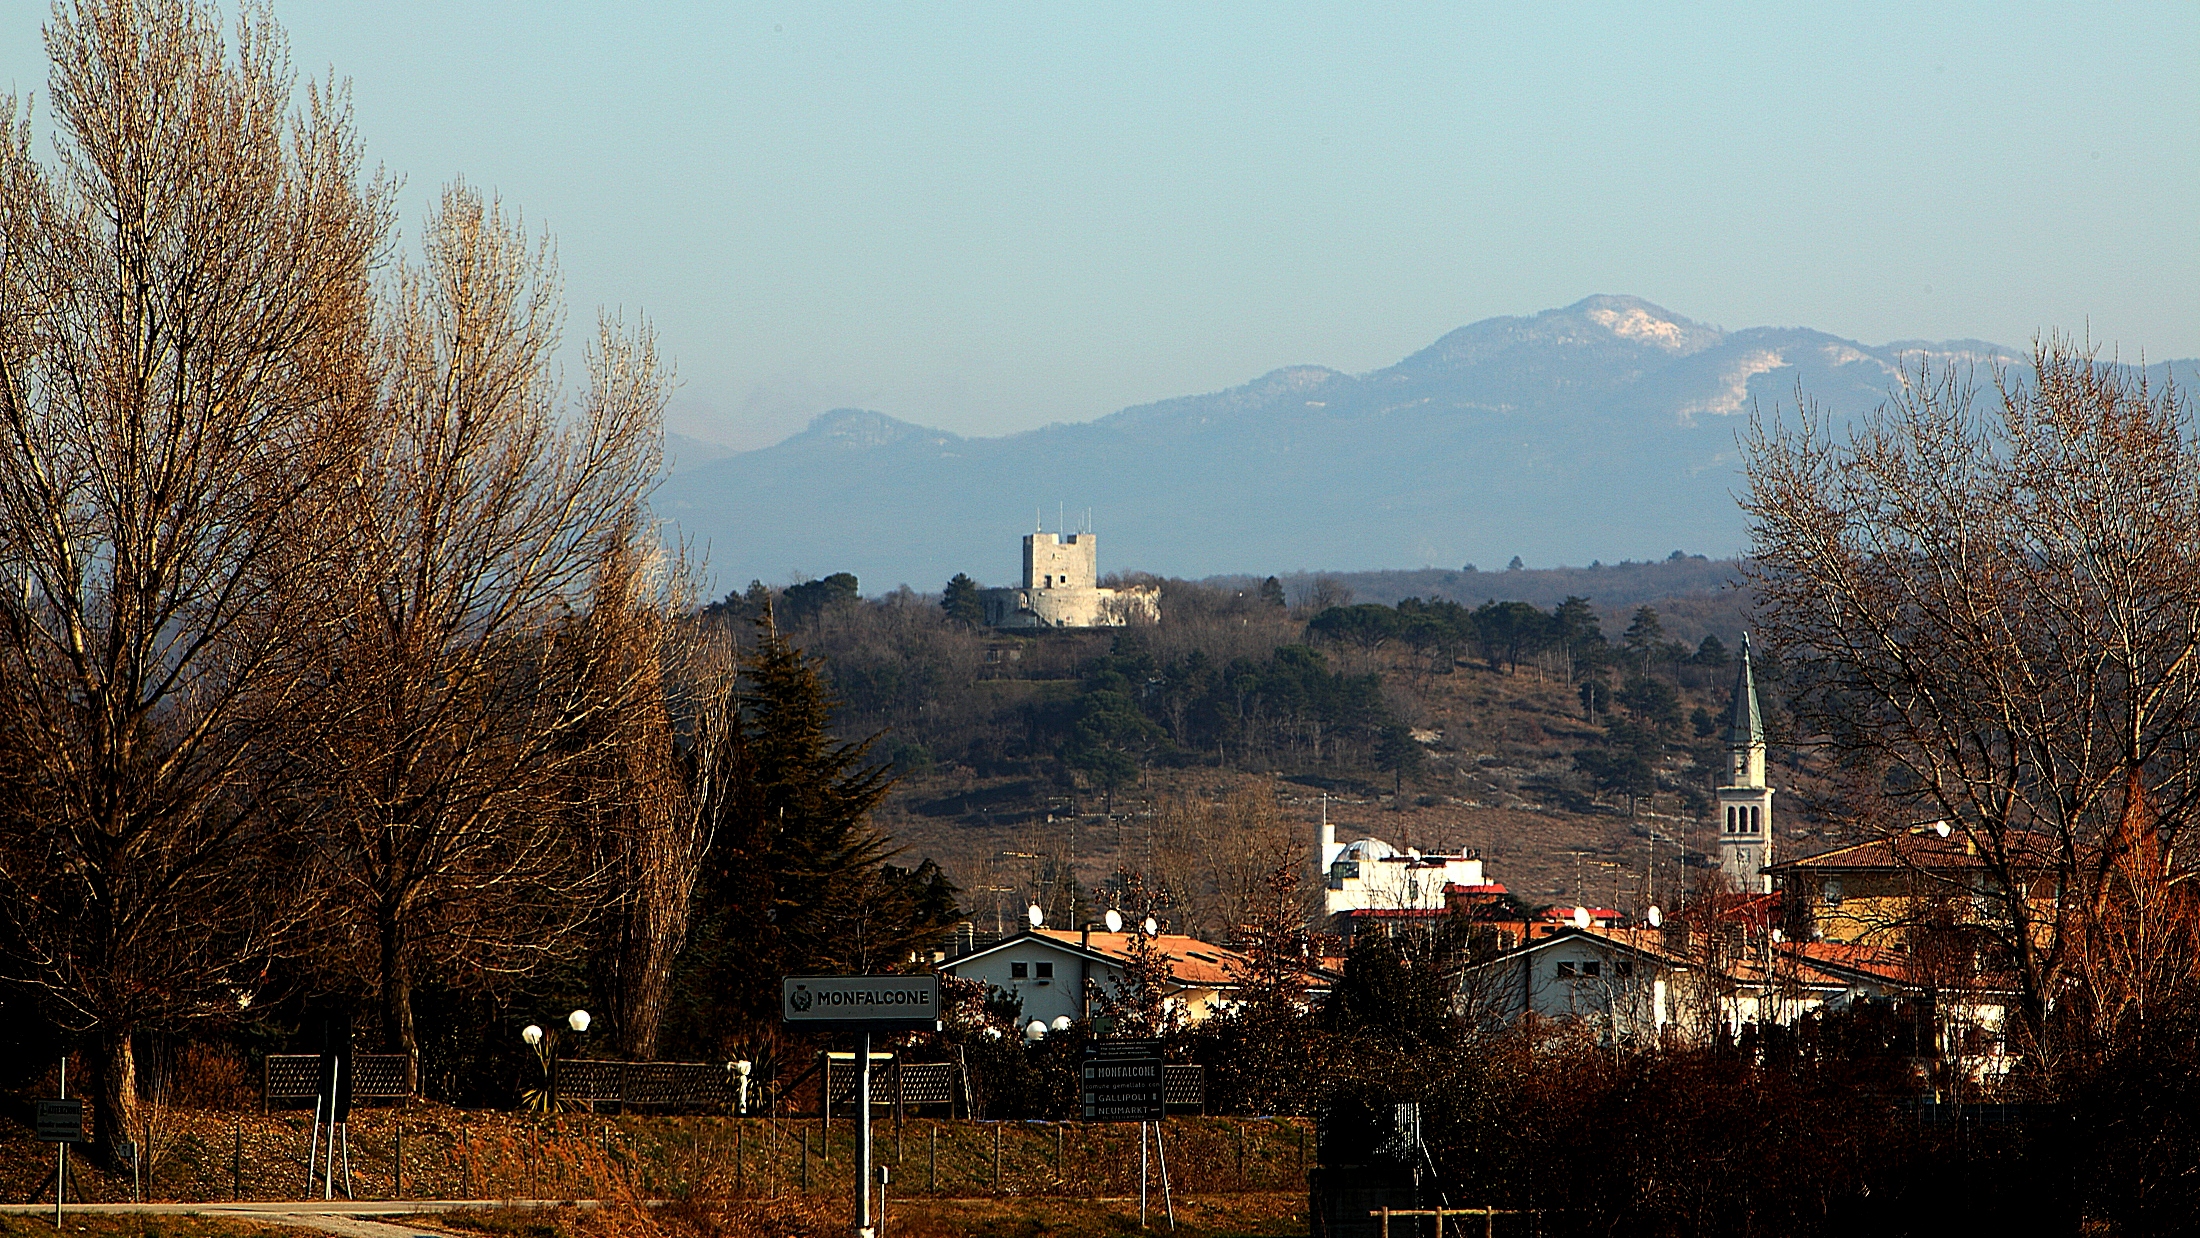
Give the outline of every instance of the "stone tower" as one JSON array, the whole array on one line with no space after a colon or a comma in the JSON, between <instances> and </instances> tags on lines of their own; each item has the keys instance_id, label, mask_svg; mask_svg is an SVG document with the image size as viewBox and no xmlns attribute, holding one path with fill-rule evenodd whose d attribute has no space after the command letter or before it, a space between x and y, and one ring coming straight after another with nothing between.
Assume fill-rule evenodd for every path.
<instances>
[{"instance_id":1,"label":"stone tower","mask_svg":"<svg viewBox=\"0 0 2200 1238\"><path fill-rule=\"evenodd\" d=\"M1766 784L1766 748L1763 725L1755 690L1749 641L1746 633L1742 640L1732 715L1725 737L1728 754L1725 783L1715 790L1722 816L1718 855L1721 868L1745 894L1770 893L1770 878L1762 871L1773 862L1773 790Z\"/></svg>"}]
</instances>

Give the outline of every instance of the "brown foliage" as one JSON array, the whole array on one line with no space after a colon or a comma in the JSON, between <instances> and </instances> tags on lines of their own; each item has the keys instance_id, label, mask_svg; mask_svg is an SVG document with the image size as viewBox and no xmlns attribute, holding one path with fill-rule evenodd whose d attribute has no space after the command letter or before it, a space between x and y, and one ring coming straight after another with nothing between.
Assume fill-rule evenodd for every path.
<instances>
[{"instance_id":1,"label":"brown foliage","mask_svg":"<svg viewBox=\"0 0 2200 1238\"><path fill-rule=\"evenodd\" d=\"M2085 948L2114 888L2141 921L2155 922L2166 870L2138 883L2114 881L2136 839L2118 826L2145 802L2165 865L2200 799L2200 454L2184 397L2056 338L2038 346L2029 375L1995 374L1995 399L1983 402L1966 376L1919 366L1881 409L1840 439L1808 405L1796 425L1755 425L1750 444L1755 558L1745 569L1762 602L1766 627L1802 688L1796 714L1891 813L1873 826L1895 832L1912 820L1946 819L1976 850L1988 881L1969 895L2020 991L2019 1026L2044 1071L2058 1061L2047 1023L2068 979L2089 986L2111 957ZM2107 1035L2120 1009L2098 1005L2074 1017L2092 1039ZM2192 954L2191 934L2148 947Z\"/></svg>"}]
</instances>

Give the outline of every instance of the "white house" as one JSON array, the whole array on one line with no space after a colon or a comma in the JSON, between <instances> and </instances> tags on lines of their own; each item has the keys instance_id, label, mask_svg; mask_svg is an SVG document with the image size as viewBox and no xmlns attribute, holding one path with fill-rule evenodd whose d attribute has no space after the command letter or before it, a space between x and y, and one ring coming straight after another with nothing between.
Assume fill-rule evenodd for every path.
<instances>
[{"instance_id":1,"label":"white house","mask_svg":"<svg viewBox=\"0 0 2200 1238\"><path fill-rule=\"evenodd\" d=\"M1507 1025L1525 1016L1551 1021L1570 1020L1591 1024L1602 1039L1622 1041L1654 1040L1664 1027L1680 1018L1678 980L1692 969L1686 960L1666 952L1657 933L1594 928L1566 928L1461 972L1458 1006L1460 1015L1481 1025Z\"/></svg>"},{"instance_id":2,"label":"white house","mask_svg":"<svg viewBox=\"0 0 2200 1238\"><path fill-rule=\"evenodd\" d=\"M1083 1020L1097 1011L1099 993L1114 993L1131 950L1132 934L1042 929L1027 931L937 966L940 974L981 982L993 990L1021 997L1023 1018L1052 1022L1059 1017ZM1241 953L1188 936L1164 933L1150 939L1167 960L1170 977L1166 999L1189 1022L1201 1022L1235 991L1248 963Z\"/></svg>"},{"instance_id":3,"label":"white house","mask_svg":"<svg viewBox=\"0 0 2200 1238\"><path fill-rule=\"evenodd\" d=\"M1484 863L1478 854L1427 854L1410 848L1402 851L1379 839L1367 836L1345 845L1337 842L1334 824L1327 820L1326 808L1319 829L1319 858L1324 879L1324 917L1359 911L1444 911L1447 906L1446 890L1453 886L1477 888L1486 886Z\"/></svg>"}]
</instances>

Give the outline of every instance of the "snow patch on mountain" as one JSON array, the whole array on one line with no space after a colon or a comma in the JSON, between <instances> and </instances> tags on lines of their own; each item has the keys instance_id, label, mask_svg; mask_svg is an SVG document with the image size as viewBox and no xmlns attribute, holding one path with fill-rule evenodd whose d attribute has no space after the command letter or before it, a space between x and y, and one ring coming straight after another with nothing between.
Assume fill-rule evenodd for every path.
<instances>
[{"instance_id":1,"label":"snow patch on mountain","mask_svg":"<svg viewBox=\"0 0 2200 1238\"><path fill-rule=\"evenodd\" d=\"M1705 399L1684 405L1678 412L1677 418L1682 425L1694 425L1696 415L1730 416L1740 412L1748 399L1748 383L1755 376L1780 368L1786 364L1781 350L1759 349L1745 354L1730 363L1721 373L1715 391Z\"/></svg>"}]
</instances>

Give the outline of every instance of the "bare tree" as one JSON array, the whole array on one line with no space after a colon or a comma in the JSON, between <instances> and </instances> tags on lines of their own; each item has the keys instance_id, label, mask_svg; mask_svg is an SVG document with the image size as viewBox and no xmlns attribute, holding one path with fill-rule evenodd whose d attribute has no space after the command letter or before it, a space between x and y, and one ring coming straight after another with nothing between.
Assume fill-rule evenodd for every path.
<instances>
[{"instance_id":1,"label":"bare tree","mask_svg":"<svg viewBox=\"0 0 2200 1238\"><path fill-rule=\"evenodd\" d=\"M304 671L322 619L308 602L329 547L333 481L350 474L360 427L370 319L370 267L387 229L386 195L363 186L344 92L316 86L294 111L284 37L264 14L247 14L227 49L212 9L187 2L86 0L56 11L46 33L58 161L50 171L32 159L27 115L13 98L0 99L0 579L0 761L9 785L0 797L0 876L12 939L0 954L14 979L34 984L61 1025L92 1036L96 1138L111 1164L139 1115L133 1032L232 1010L249 999L310 882L275 858L276 732L313 707L316 681Z\"/></svg>"},{"instance_id":2,"label":"bare tree","mask_svg":"<svg viewBox=\"0 0 2200 1238\"><path fill-rule=\"evenodd\" d=\"M598 834L612 849L607 863L615 874L613 928L609 964L614 1034L623 1053L642 1059L654 1058L668 1001L673 963L686 942L695 889L714 839L739 785L735 756L740 727L736 651L726 625L688 620L686 572L659 570L660 580L650 581L633 570L649 557L622 554L596 599L593 615L600 623L615 615L627 616L626 664L617 677L640 686L629 705L607 717L616 735L609 775L627 792L603 797L616 819Z\"/></svg>"},{"instance_id":3,"label":"bare tree","mask_svg":"<svg viewBox=\"0 0 2200 1238\"><path fill-rule=\"evenodd\" d=\"M2166 863L2200 793L2200 458L2184 398L2059 339L2038 346L2029 375L1999 373L1989 402L1954 370L1908 372L1888 403L1840 439L1812 407L1796 424L1753 426L1749 465L1755 558L1746 570L1764 605L1765 624L1804 688L1797 715L1909 817L1944 817L1975 848L1989 880L1968 893L1991 908L1981 919L2020 988L2019 1029L2042 1055L2054 1004L2098 1037L2150 994L2127 983L2073 1012L2063 986L2113 897L2156 899L2164 882L2113 882L2137 839L2151 839L2150 867ZM2143 805L2150 816L2146 830L2118 828Z\"/></svg>"},{"instance_id":4,"label":"bare tree","mask_svg":"<svg viewBox=\"0 0 2200 1238\"><path fill-rule=\"evenodd\" d=\"M572 931L593 905L604 874L575 828L606 813L590 796L632 793L597 774L617 730L604 722L654 684L653 658L632 656L620 598L600 616L582 613L611 556L629 553L658 463L660 416L669 380L648 333L603 320L589 358L589 387L565 426L551 366L563 311L548 242L531 243L499 205L460 182L447 188L425 228L423 265L399 267L380 335L380 408L343 528L356 557L329 607L345 627L328 651L338 710L307 755L322 777L327 840L349 915L333 927L356 974L373 979L388 1045L418 1060L412 993L424 968L452 985L485 985L580 947Z\"/></svg>"}]
</instances>

